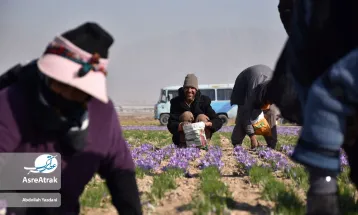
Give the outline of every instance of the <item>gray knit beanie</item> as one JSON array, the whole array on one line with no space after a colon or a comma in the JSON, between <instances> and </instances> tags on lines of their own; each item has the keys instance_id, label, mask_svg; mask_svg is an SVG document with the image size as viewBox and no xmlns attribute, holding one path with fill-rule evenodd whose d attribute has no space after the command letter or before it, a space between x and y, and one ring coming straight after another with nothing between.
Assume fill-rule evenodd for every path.
<instances>
[{"instance_id":1,"label":"gray knit beanie","mask_svg":"<svg viewBox=\"0 0 358 215\"><path fill-rule=\"evenodd\" d=\"M193 74L188 74L185 78L183 87L193 87L197 89L199 88L198 85L198 81L197 77Z\"/></svg>"}]
</instances>

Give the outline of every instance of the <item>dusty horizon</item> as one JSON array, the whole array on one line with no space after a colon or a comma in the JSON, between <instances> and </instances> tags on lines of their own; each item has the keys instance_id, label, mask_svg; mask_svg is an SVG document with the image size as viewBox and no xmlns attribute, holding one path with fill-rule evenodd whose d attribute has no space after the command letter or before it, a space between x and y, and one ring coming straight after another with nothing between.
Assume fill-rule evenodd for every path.
<instances>
[{"instance_id":1,"label":"dusty horizon","mask_svg":"<svg viewBox=\"0 0 358 215\"><path fill-rule=\"evenodd\" d=\"M58 3L1 1L0 6L0 28L5 29L0 36L0 47L7 52L0 53L0 74L15 64L34 59L40 56L48 42L55 36L86 21L97 21L115 37L115 42L110 51L110 60L108 82L109 95L117 105L152 106L157 102L161 87L176 85L182 85L185 74L194 73L198 76L199 84L210 84L233 83L240 72L247 67L256 64L265 64L273 68L287 36L280 21L277 9L278 1L253 0L249 2L242 0L220 3L216 1L205 1L204 7L200 1L194 3L190 1L172 2L141 2L140 6L133 2L109 0L107 6L91 0L91 4L86 3L85 10L81 1L74 3L68 0ZM65 13L71 18L66 21L52 15L56 10L65 9ZM94 17L84 11L101 11L101 9L108 11Z\"/></svg>"}]
</instances>

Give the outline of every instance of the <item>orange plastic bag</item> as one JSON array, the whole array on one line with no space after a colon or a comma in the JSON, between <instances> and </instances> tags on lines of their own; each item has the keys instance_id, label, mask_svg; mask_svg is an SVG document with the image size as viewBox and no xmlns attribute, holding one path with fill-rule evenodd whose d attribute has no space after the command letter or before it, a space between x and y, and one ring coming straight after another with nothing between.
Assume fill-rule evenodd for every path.
<instances>
[{"instance_id":1,"label":"orange plastic bag","mask_svg":"<svg viewBox=\"0 0 358 215\"><path fill-rule=\"evenodd\" d=\"M251 122L254 129L254 131L255 135L270 136L272 136L271 129L271 128L268 122L264 116L263 112L261 112L261 113L258 117L258 118L252 121Z\"/></svg>"},{"instance_id":2,"label":"orange plastic bag","mask_svg":"<svg viewBox=\"0 0 358 215\"><path fill-rule=\"evenodd\" d=\"M266 111L264 110L269 110L270 108L270 104L266 104L262 106L261 109L261 110Z\"/></svg>"}]
</instances>

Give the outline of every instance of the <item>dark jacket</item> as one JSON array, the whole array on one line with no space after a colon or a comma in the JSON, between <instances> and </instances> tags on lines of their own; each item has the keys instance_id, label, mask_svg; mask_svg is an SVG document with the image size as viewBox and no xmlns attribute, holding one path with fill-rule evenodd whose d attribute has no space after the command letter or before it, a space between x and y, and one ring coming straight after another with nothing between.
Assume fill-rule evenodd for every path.
<instances>
[{"instance_id":1,"label":"dark jacket","mask_svg":"<svg viewBox=\"0 0 358 215\"><path fill-rule=\"evenodd\" d=\"M189 108L185 103L185 99L183 87L178 90L179 95L171 100L170 115L167 127L171 134L173 134L173 140L174 144L179 144L180 140L178 129L179 123L180 123L179 119L180 115L184 113L185 111L189 111L193 113L195 119L199 114L204 114L209 117L209 121L213 123L212 124L211 131L214 132L218 131L223 126L222 120L218 116L211 106L211 99L207 96L201 95L200 90L197 91L195 100Z\"/></svg>"},{"instance_id":2,"label":"dark jacket","mask_svg":"<svg viewBox=\"0 0 358 215\"><path fill-rule=\"evenodd\" d=\"M281 18L284 25L293 32L289 37L277 62L273 77L268 87L267 99L272 100L280 110L282 116L290 121L301 125L303 121L301 106L298 93L300 93L303 100L305 99L307 92L297 92L295 86L295 82L307 91L313 82L330 68L339 59L358 45L358 31L354 22L358 19L351 18L352 14L347 12L353 11L353 8L357 8L356 1L312 1L312 9L308 10L305 1L295 1L292 6L297 12L291 13L291 17ZM290 7L290 0L281 0L279 8ZM309 25L305 23L306 17L309 17L308 11L313 11ZM295 24L290 26L284 23ZM291 19L287 22L283 19Z\"/></svg>"},{"instance_id":3,"label":"dark jacket","mask_svg":"<svg viewBox=\"0 0 358 215\"><path fill-rule=\"evenodd\" d=\"M295 12L292 18L292 32L285 46L285 51L281 57L285 62L285 71L293 75L296 85L299 90L301 103L305 105L303 129L293 155L294 160L302 164L324 170L326 175L339 173L340 167L339 151L347 135L346 126L349 125L348 120L353 118L357 105L357 63L358 53L357 49L358 43L357 15L358 1L349 1L329 0L327 1L298 1L295 5ZM351 152L354 148L347 151Z\"/></svg>"},{"instance_id":4,"label":"dark jacket","mask_svg":"<svg viewBox=\"0 0 358 215\"><path fill-rule=\"evenodd\" d=\"M21 71L22 65L20 64L18 64L14 66L0 76L0 90L11 85L13 83L17 81L19 76L19 72Z\"/></svg>"},{"instance_id":5,"label":"dark jacket","mask_svg":"<svg viewBox=\"0 0 358 215\"><path fill-rule=\"evenodd\" d=\"M287 63L285 56L287 56L283 52L277 63L274 72L273 76L269 83L267 84L266 93L264 94L265 100L269 101L273 103L280 109L280 113L283 118L293 123L301 125L303 121L303 115L301 105L295 85L293 75L286 69Z\"/></svg>"},{"instance_id":6,"label":"dark jacket","mask_svg":"<svg viewBox=\"0 0 358 215\"><path fill-rule=\"evenodd\" d=\"M297 82L304 87L310 87L313 82L330 68L335 63L346 54L358 46L358 36L356 10L358 6L356 1L346 1L330 0L328 1L297 1L295 4L295 12L292 17L293 24L291 28L292 32L286 45L286 55L289 56L287 68ZM307 17L310 17L308 25L307 22ZM310 2L313 5L305 5Z\"/></svg>"},{"instance_id":7,"label":"dark jacket","mask_svg":"<svg viewBox=\"0 0 358 215\"><path fill-rule=\"evenodd\" d=\"M37 110L34 104L36 100L34 95L37 95L37 74L38 69L36 64L25 65L19 73L18 79L13 81L10 86L0 90L0 153L21 152L56 152L61 153L62 157L61 170L62 170L61 181L61 189L57 192L61 193L61 207L54 209L60 214L65 214L69 213L78 214L80 209L79 198L82 193L85 186L91 179L95 173L99 173L106 181L112 198L112 202L117 209L122 214L142 214L138 189L135 178L134 163L129 149L124 139L118 117L112 102L105 104L93 98L88 104L89 120L88 133L85 142L85 147L82 151L71 152L66 145L59 143L58 138L48 135L37 127L33 118L34 114ZM44 208L22 208L27 211L26 215L33 214L54 214L46 211L45 213ZM8 212L12 212L9 207Z\"/></svg>"},{"instance_id":8,"label":"dark jacket","mask_svg":"<svg viewBox=\"0 0 358 215\"><path fill-rule=\"evenodd\" d=\"M267 85L266 92L264 95L265 99L275 104L280 110L281 116L292 123L296 123L301 125L303 121L301 104L298 95L297 91L294 85L294 79L292 73L287 69L288 63L286 59L287 51L287 47L285 47L281 54L274 70L273 77ZM296 1L294 0L280 0L279 2L278 9L280 16L281 21L288 35L290 35L291 29L291 24Z\"/></svg>"},{"instance_id":9,"label":"dark jacket","mask_svg":"<svg viewBox=\"0 0 358 215\"><path fill-rule=\"evenodd\" d=\"M295 0L280 0L279 2L278 9L280 16L281 21L288 35L289 33L290 35L290 28L292 17Z\"/></svg>"}]
</instances>

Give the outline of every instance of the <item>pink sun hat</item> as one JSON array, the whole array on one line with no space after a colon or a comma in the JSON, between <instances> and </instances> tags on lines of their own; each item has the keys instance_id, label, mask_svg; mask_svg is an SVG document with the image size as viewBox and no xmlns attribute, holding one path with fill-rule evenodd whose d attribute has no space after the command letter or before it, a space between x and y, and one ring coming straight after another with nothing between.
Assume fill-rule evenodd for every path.
<instances>
[{"instance_id":1,"label":"pink sun hat","mask_svg":"<svg viewBox=\"0 0 358 215\"><path fill-rule=\"evenodd\" d=\"M108 61L108 50L114 40L111 35L104 30L96 23L86 23L72 30L66 32L60 36L56 36L54 40L49 45L44 53L37 62L38 67L41 72L50 78L78 89L103 102L108 103L107 87L106 80Z\"/></svg>"}]
</instances>

